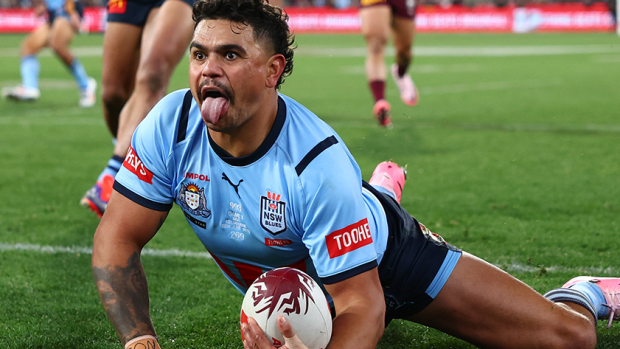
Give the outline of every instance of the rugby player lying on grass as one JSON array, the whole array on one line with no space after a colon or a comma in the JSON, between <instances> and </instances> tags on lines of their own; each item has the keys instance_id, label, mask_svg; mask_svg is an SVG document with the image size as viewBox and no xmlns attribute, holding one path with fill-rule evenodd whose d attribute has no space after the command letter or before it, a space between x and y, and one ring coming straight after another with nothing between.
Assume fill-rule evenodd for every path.
<instances>
[{"instance_id":1,"label":"rugby player lying on grass","mask_svg":"<svg viewBox=\"0 0 620 349\"><path fill-rule=\"evenodd\" d=\"M124 346L156 342L156 333L150 317L148 287L140 259L141 248L155 235L175 201L181 207L188 222L229 281L242 293L264 271L288 265L309 273L330 295L335 313L330 348L374 348L391 319L404 319L424 324L484 348L594 348L597 341L595 329L597 318L614 317L615 310L610 310L610 292L618 291L618 279L583 280L551 291L544 296L498 268L451 245L419 223L399 205L406 172L393 162L380 162L368 183L362 181L361 171L340 137L325 123L295 100L276 92L293 67L293 39L281 10L259 0L201 0L194 5L193 14L196 25L190 47L190 89L173 92L159 102L137 129L128 154L116 180L110 202L95 234L92 267L102 303ZM243 329L245 348L271 348L270 342L252 320ZM302 348L288 322L279 322L289 348Z\"/></svg>"}]
</instances>

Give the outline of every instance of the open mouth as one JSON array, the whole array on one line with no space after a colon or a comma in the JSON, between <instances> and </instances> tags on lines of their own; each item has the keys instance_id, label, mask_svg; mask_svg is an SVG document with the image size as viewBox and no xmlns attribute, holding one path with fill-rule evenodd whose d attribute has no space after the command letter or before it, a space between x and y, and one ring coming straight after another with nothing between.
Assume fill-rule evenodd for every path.
<instances>
[{"instance_id":1,"label":"open mouth","mask_svg":"<svg viewBox=\"0 0 620 349\"><path fill-rule=\"evenodd\" d=\"M230 104L229 96L226 90L217 86L203 86L201 89L202 104L201 102L201 113L205 121L211 124L216 124L227 111Z\"/></svg>"},{"instance_id":2,"label":"open mouth","mask_svg":"<svg viewBox=\"0 0 620 349\"><path fill-rule=\"evenodd\" d=\"M208 98L224 98L228 99L228 96L222 91L216 88L212 87L204 87L201 92L203 101L207 99Z\"/></svg>"}]
</instances>

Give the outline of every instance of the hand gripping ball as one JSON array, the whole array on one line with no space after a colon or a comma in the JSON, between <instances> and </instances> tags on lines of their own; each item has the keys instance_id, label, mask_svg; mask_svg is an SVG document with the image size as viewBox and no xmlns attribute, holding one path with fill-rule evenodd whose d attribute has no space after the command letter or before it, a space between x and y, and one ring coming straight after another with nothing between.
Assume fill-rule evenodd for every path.
<instances>
[{"instance_id":1,"label":"hand gripping ball","mask_svg":"<svg viewBox=\"0 0 620 349\"><path fill-rule=\"evenodd\" d=\"M263 274L251 284L244 297L241 312L241 323L247 323L248 316L254 318L265 334L270 340L274 346L278 347L284 344L284 339L277 326L277 320L280 315L286 316L297 336L310 349L322 349L326 347L330 340L332 332L332 319L329 304L320 286L307 274L297 269L285 267L271 270Z\"/></svg>"}]
</instances>

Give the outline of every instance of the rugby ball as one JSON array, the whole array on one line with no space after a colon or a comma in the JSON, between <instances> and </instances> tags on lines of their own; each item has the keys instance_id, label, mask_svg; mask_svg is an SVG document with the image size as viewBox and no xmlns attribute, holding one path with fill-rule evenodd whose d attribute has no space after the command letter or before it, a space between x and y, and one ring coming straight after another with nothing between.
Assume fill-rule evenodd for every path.
<instances>
[{"instance_id":1,"label":"rugby ball","mask_svg":"<svg viewBox=\"0 0 620 349\"><path fill-rule=\"evenodd\" d=\"M297 269L285 267L271 270L263 274L250 285L244 297L241 310L241 323L247 323L248 316L254 318L272 344L276 347L284 345L285 341L277 326L277 320L280 315L286 316L297 336L310 349L322 349L326 347L330 340L332 332L332 319L329 304L320 286L307 274Z\"/></svg>"}]
</instances>

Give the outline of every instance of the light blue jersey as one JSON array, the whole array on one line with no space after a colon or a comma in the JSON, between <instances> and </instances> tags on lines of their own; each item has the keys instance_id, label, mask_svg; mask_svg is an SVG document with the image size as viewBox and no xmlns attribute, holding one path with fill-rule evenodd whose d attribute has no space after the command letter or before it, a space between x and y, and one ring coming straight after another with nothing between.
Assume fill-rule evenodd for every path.
<instances>
[{"instance_id":1,"label":"light blue jersey","mask_svg":"<svg viewBox=\"0 0 620 349\"><path fill-rule=\"evenodd\" d=\"M384 211L377 198L362 188L361 171L341 139L329 126L300 104L280 94L276 120L265 141L253 154L235 159L211 140L197 104L188 89L173 92L160 101L138 127L133 137L131 147L121 169L116 177L115 190L137 203L156 210L169 210L174 201L181 207L190 225L228 279L243 293L260 274L275 267L290 266L306 271L317 281L329 284L343 280L376 267L386 249L388 229Z\"/></svg>"},{"instance_id":2,"label":"light blue jersey","mask_svg":"<svg viewBox=\"0 0 620 349\"><path fill-rule=\"evenodd\" d=\"M46 7L48 11L52 12L60 10L61 11L65 11L64 7L66 2L66 0L45 0Z\"/></svg>"}]
</instances>

